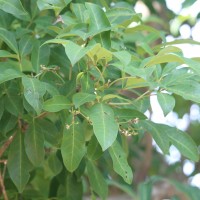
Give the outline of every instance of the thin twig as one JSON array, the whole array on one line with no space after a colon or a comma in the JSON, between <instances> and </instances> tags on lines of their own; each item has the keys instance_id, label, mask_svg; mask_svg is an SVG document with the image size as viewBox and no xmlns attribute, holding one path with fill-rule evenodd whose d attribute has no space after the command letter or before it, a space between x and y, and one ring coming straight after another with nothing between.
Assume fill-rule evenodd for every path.
<instances>
[{"instance_id":1,"label":"thin twig","mask_svg":"<svg viewBox=\"0 0 200 200\"><path fill-rule=\"evenodd\" d=\"M5 188L3 178L2 179L2 175L0 172L0 185L4 199L4 200L8 200L8 198Z\"/></svg>"},{"instance_id":2,"label":"thin twig","mask_svg":"<svg viewBox=\"0 0 200 200\"><path fill-rule=\"evenodd\" d=\"M8 139L3 145L0 149L0 157L2 157L2 156L5 151L9 146L13 140L13 139L16 134L15 132L13 135L11 135Z\"/></svg>"}]
</instances>

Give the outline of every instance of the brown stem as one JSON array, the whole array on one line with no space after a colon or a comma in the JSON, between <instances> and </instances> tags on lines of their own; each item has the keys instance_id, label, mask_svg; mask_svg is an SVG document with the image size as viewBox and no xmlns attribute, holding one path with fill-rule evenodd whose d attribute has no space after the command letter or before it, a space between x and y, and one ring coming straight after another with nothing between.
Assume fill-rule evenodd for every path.
<instances>
[{"instance_id":1,"label":"brown stem","mask_svg":"<svg viewBox=\"0 0 200 200\"><path fill-rule=\"evenodd\" d=\"M15 132L13 135L11 135L8 139L3 145L0 149L0 157L2 157L2 156L5 151L9 146L13 140L13 139L16 134Z\"/></svg>"},{"instance_id":2,"label":"brown stem","mask_svg":"<svg viewBox=\"0 0 200 200\"><path fill-rule=\"evenodd\" d=\"M0 174L0 185L4 199L4 200L8 200L8 197L5 189L4 182L1 172Z\"/></svg>"}]
</instances>

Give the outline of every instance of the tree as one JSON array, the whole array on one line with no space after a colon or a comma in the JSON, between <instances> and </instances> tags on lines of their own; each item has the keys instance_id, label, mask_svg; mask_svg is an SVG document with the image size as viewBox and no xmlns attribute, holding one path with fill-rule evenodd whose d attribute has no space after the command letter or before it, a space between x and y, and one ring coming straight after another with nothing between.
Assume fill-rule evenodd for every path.
<instances>
[{"instance_id":1,"label":"tree","mask_svg":"<svg viewBox=\"0 0 200 200\"><path fill-rule=\"evenodd\" d=\"M168 26L160 30L162 19L158 17L143 23L141 14L135 13L129 1L114 2L102 1L38 0L23 1L17 0L0 0L0 99L1 165L0 182L3 199L64 199L75 200L82 199L83 195L90 194L94 200L96 196L106 199L108 195L108 191L115 187L125 191L134 198L150 199L151 190L153 183L165 179L160 176L152 176L148 171L151 165L152 149L152 137L164 154L168 154L170 146L174 145L184 157L196 162L199 160L198 148L190 135L174 127L162 124L156 124L146 117L144 113L150 109L150 96L157 95L158 100L165 115L172 111L179 98L196 103L200 103L199 58L193 58L189 59L183 56L181 49L172 45L183 43L200 44L191 40L177 40L173 42L166 42L164 30L168 32ZM186 196L197 199L200 192L197 188L169 179L168 181ZM158 167L166 167L162 157L155 152L152 157L160 161ZM149 2L145 1L154 15L160 15L157 11ZM133 168L141 167L142 173L135 172L135 180L133 176ZM137 187L137 191L131 189L127 184L132 184ZM158 175L159 169L154 168L156 172L151 174ZM172 15L167 16L161 13L164 20ZM145 160L145 164L141 161L140 154ZM144 181L148 174L149 180Z\"/></svg>"}]
</instances>

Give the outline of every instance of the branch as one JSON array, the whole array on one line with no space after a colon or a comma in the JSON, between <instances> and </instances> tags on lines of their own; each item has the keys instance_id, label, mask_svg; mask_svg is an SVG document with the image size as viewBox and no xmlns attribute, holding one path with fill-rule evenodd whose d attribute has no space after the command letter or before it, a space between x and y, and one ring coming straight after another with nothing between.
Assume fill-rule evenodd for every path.
<instances>
[{"instance_id":1,"label":"branch","mask_svg":"<svg viewBox=\"0 0 200 200\"><path fill-rule=\"evenodd\" d=\"M8 139L3 145L0 149L0 157L2 157L2 156L5 151L9 146L13 140L16 134L15 132L14 134L9 137Z\"/></svg>"},{"instance_id":2,"label":"branch","mask_svg":"<svg viewBox=\"0 0 200 200\"><path fill-rule=\"evenodd\" d=\"M4 199L4 200L8 200L8 198L5 188L3 178L2 179L2 175L0 172L0 185Z\"/></svg>"}]
</instances>

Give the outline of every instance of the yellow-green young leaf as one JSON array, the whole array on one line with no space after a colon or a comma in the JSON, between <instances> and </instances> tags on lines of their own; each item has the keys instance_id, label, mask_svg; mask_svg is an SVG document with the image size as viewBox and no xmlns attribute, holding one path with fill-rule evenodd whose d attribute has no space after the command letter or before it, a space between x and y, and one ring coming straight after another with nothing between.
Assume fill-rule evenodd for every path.
<instances>
[{"instance_id":1,"label":"yellow-green young leaf","mask_svg":"<svg viewBox=\"0 0 200 200\"><path fill-rule=\"evenodd\" d=\"M8 155L8 163L7 165L9 174L11 179L17 188L20 193L24 190L25 187L28 182L30 175L29 173L31 168L31 164L26 154L24 144L24 134L20 133L22 132L17 132L17 133L12 143L11 143Z\"/></svg>"},{"instance_id":2,"label":"yellow-green young leaf","mask_svg":"<svg viewBox=\"0 0 200 200\"><path fill-rule=\"evenodd\" d=\"M190 135L185 132L178 130L177 128L171 127L165 125L164 130L163 128L165 135L166 133L170 141L181 153L183 155L192 160L196 162L199 161L199 155L197 146L190 136Z\"/></svg>"},{"instance_id":3,"label":"yellow-green young leaf","mask_svg":"<svg viewBox=\"0 0 200 200\"><path fill-rule=\"evenodd\" d=\"M96 98L96 96L92 94L86 93L76 93L75 95L74 93L72 100L73 98L73 102L75 106L75 108L81 107L80 106L87 102L91 102L95 100Z\"/></svg>"},{"instance_id":4,"label":"yellow-green young leaf","mask_svg":"<svg viewBox=\"0 0 200 200\"><path fill-rule=\"evenodd\" d=\"M171 111L172 111L175 105L175 101L174 97L168 94L164 93L157 93L157 98L160 105L163 111L164 115L166 115Z\"/></svg>"},{"instance_id":5,"label":"yellow-green young leaf","mask_svg":"<svg viewBox=\"0 0 200 200\"><path fill-rule=\"evenodd\" d=\"M116 138L118 133L118 125L115 120L114 115L112 108L107 105L102 103L97 103L99 104L95 104L90 110L89 117L92 122L94 133L103 150L104 151L112 145Z\"/></svg>"},{"instance_id":6,"label":"yellow-green young leaf","mask_svg":"<svg viewBox=\"0 0 200 200\"><path fill-rule=\"evenodd\" d=\"M35 167L41 165L44 159L44 136L41 131L40 127L33 121L33 123L31 124L29 124L29 126L26 132L25 137L25 150L29 159ZM45 128L44 126L43 128Z\"/></svg>"},{"instance_id":7,"label":"yellow-green young leaf","mask_svg":"<svg viewBox=\"0 0 200 200\"><path fill-rule=\"evenodd\" d=\"M49 112L57 112L64 109L69 109L72 105L70 101L68 100L66 96L58 95L56 96L55 96L52 98L44 102L43 107L43 109Z\"/></svg>"},{"instance_id":8,"label":"yellow-green young leaf","mask_svg":"<svg viewBox=\"0 0 200 200\"><path fill-rule=\"evenodd\" d=\"M90 3L85 3L87 9L89 14L89 31L88 36L96 35L97 34L111 29L111 26L109 21L105 13L102 9L102 8L97 5Z\"/></svg>"},{"instance_id":9,"label":"yellow-green young leaf","mask_svg":"<svg viewBox=\"0 0 200 200\"><path fill-rule=\"evenodd\" d=\"M0 39L4 41L9 47L9 48L15 52L17 55L18 53L18 48L17 43L15 37L13 33L8 31L5 29L1 27L0 28ZM1 0L0 1L1 3Z\"/></svg>"},{"instance_id":10,"label":"yellow-green young leaf","mask_svg":"<svg viewBox=\"0 0 200 200\"><path fill-rule=\"evenodd\" d=\"M33 108L37 113L38 114L40 113L42 109L42 105L41 100L46 91L46 85L42 82L35 78L22 77L22 83L24 87L24 96L27 101Z\"/></svg>"},{"instance_id":11,"label":"yellow-green young leaf","mask_svg":"<svg viewBox=\"0 0 200 200\"><path fill-rule=\"evenodd\" d=\"M72 66L73 66L82 58L87 54L87 52L91 50L96 44L91 46L84 47L80 46L75 43L71 41L68 41L66 45L64 45L66 54L68 57L70 61Z\"/></svg>"},{"instance_id":12,"label":"yellow-green young leaf","mask_svg":"<svg viewBox=\"0 0 200 200\"><path fill-rule=\"evenodd\" d=\"M146 66L150 66L163 63L176 62L183 64L184 63L183 59L179 56L175 54L170 53L170 54L159 55L152 57L153 58L149 60L145 65Z\"/></svg>"},{"instance_id":13,"label":"yellow-green young leaf","mask_svg":"<svg viewBox=\"0 0 200 200\"><path fill-rule=\"evenodd\" d=\"M142 78L134 77L127 77L125 88L126 89L139 88L148 86L149 84L147 81Z\"/></svg>"},{"instance_id":14,"label":"yellow-green young leaf","mask_svg":"<svg viewBox=\"0 0 200 200\"><path fill-rule=\"evenodd\" d=\"M21 1L19 0L0 0L0 9L15 16L15 17L19 18L23 20L29 20L30 18L29 14L27 13L22 5Z\"/></svg>"},{"instance_id":15,"label":"yellow-green young leaf","mask_svg":"<svg viewBox=\"0 0 200 200\"><path fill-rule=\"evenodd\" d=\"M83 132L81 130L80 124L76 124L78 123L74 121L70 127L66 127L64 133L61 146L61 152L64 164L67 170L71 172L75 171L79 165L82 159L86 152L85 144L85 140Z\"/></svg>"},{"instance_id":16,"label":"yellow-green young leaf","mask_svg":"<svg viewBox=\"0 0 200 200\"><path fill-rule=\"evenodd\" d=\"M93 136L89 142L87 149L87 157L92 160L97 160L103 153L103 152L100 145L99 144L95 136L93 134Z\"/></svg>"},{"instance_id":17,"label":"yellow-green young leaf","mask_svg":"<svg viewBox=\"0 0 200 200\"><path fill-rule=\"evenodd\" d=\"M111 157L112 158L114 171L120 175L124 180L126 182L129 184L131 184L133 179L133 174L131 169L127 161L127 157L124 151L121 146L118 142L119 141L115 141L111 147L109 149L109 153Z\"/></svg>"},{"instance_id":18,"label":"yellow-green young leaf","mask_svg":"<svg viewBox=\"0 0 200 200\"><path fill-rule=\"evenodd\" d=\"M108 187L106 182L104 178L100 172L93 163L92 161L88 161L86 165L89 179L90 184L94 192L95 192L104 200L107 198L108 192Z\"/></svg>"}]
</instances>

